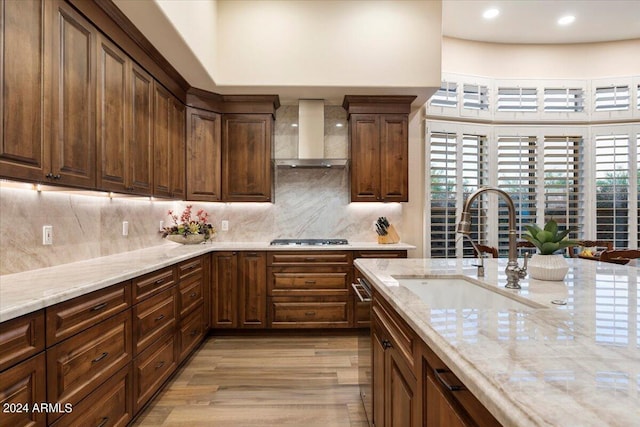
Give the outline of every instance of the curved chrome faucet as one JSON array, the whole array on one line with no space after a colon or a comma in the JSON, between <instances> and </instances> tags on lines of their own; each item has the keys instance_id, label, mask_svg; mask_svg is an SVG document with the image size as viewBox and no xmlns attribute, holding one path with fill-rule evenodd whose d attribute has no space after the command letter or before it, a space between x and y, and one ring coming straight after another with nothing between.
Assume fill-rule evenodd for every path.
<instances>
[{"instance_id":1,"label":"curved chrome faucet","mask_svg":"<svg viewBox=\"0 0 640 427\"><path fill-rule=\"evenodd\" d=\"M516 233L516 216L515 207L512 199L504 190L494 187L485 186L478 189L469 196L465 202L460 221L457 227L457 232L469 236L471 227L470 212L470 208L472 203L477 197L486 192L493 192L503 197L507 204L509 216L508 221L509 228L508 233L509 242L508 263L505 271L507 278L506 288L515 289L520 289L519 279L526 277L527 270L527 256L525 256L523 267L520 267L517 260Z\"/></svg>"}]
</instances>

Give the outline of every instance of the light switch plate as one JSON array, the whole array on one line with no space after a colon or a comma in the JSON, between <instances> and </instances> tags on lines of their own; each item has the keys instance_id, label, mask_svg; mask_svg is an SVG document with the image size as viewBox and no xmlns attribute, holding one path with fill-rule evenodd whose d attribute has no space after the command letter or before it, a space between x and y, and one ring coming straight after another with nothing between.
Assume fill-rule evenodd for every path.
<instances>
[{"instance_id":1,"label":"light switch plate","mask_svg":"<svg viewBox=\"0 0 640 427\"><path fill-rule=\"evenodd\" d=\"M224 231L228 231L229 227L229 221L227 220L222 220L221 223L221 230Z\"/></svg>"},{"instance_id":2,"label":"light switch plate","mask_svg":"<svg viewBox=\"0 0 640 427\"><path fill-rule=\"evenodd\" d=\"M129 225L128 221L123 221L122 224L122 235L124 236L128 236L129 229Z\"/></svg>"},{"instance_id":3,"label":"light switch plate","mask_svg":"<svg viewBox=\"0 0 640 427\"><path fill-rule=\"evenodd\" d=\"M52 245L53 243L53 226L51 225L46 225L44 226L43 227L43 240L42 244L45 245Z\"/></svg>"}]
</instances>

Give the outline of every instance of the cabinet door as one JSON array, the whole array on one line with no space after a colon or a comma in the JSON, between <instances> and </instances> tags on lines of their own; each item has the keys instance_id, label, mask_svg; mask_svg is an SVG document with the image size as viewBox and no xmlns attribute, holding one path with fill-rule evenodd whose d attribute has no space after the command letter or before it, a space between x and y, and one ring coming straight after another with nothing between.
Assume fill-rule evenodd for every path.
<instances>
[{"instance_id":1,"label":"cabinet door","mask_svg":"<svg viewBox=\"0 0 640 427\"><path fill-rule=\"evenodd\" d=\"M372 377L373 425L378 426L384 426L385 420L385 348L378 328L374 326L371 330L372 358Z\"/></svg>"},{"instance_id":2,"label":"cabinet door","mask_svg":"<svg viewBox=\"0 0 640 427\"><path fill-rule=\"evenodd\" d=\"M271 200L272 177L271 147L272 143L273 121L271 114L227 114L223 116L222 165L222 197L224 201L248 201L265 202Z\"/></svg>"},{"instance_id":3,"label":"cabinet door","mask_svg":"<svg viewBox=\"0 0 640 427\"><path fill-rule=\"evenodd\" d=\"M267 289L266 272L266 254L254 252L240 252L239 263L240 268L239 275L239 327L253 327L262 328L266 327L266 293Z\"/></svg>"},{"instance_id":4,"label":"cabinet door","mask_svg":"<svg viewBox=\"0 0 640 427\"><path fill-rule=\"evenodd\" d=\"M59 0L55 3L55 10L53 22L53 75L52 108L51 171L54 181L61 184L93 189L96 183L95 170L95 131L96 57L96 29L65 1Z\"/></svg>"},{"instance_id":5,"label":"cabinet door","mask_svg":"<svg viewBox=\"0 0 640 427\"><path fill-rule=\"evenodd\" d=\"M417 427L421 426L420 413L421 402L417 395L418 391L417 381L411 369L408 367L401 354L394 349L393 344L392 347L386 350L385 361L385 408L386 426L395 427Z\"/></svg>"},{"instance_id":6,"label":"cabinet door","mask_svg":"<svg viewBox=\"0 0 640 427\"><path fill-rule=\"evenodd\" d=\"M464 427L468 425L462 417L445 397L431 376L426 376L424 385L426 396L426 412L425 416L426 420L426 425L431 426Z\"/></svg>"},{"instance_id":7,"label":"cabinet door","mask_svg":"<svg viewBox=\"0 0 640 427\"><path fill-rule=\"evenodd\" d=\"M187 200L216 201L221 200L221 122L219 114L206 111L188 108L187 113L187 153L186 157L187 173Z\"/></svg>"},{"instance_id":8,"label":"cabinet door","mask_svg":"<svg viewBox=\"0 0 640 427\"><path fill-rule=\"evenodd\" d=\"M235 328L238 324L238 288L237 284L238 276L238 260L237 253L233 252L220 252L213 255L212 261L212 327L217 328Z\"/></svg>"},{"instance_id":9,"label":"cabinet door","mask_svg":"<svg viewBox=\"0 0 640 427\"><path fill-rule=\"evenodd\" d=\"M169 127L170 125L171 106L172 102L170 93L155 81L154 88L154 157L153 180L154 184L153 191L154 196L163 197L171 197L171 180L170 176L171 154L170 149L171 144Z\"/></svg>"},{"instance_id":10,"label":"cabinet door","mask_svg":"<svg viewBox=\"0 0 640 427\"><path fill-rule=\"evenodd\" d=\"M34 405L47 402L46 393L46 377L45 352L41 353L5 371L0 374L0 403L3 409L0 419L0 427L30 426L46 426L46 412L31 412ZM10 410L10 405L18 405L22 411ZM25 411L25 404L30 409Z\"/></svg>"},{"instance_id":11,"label":"cabinet door","mask_svg":"<svg viewBox=\"0 0 640 427\"><path fill-rule=\"evenodd\" d=\"M153 163L153 138L152 119L153 97L153 80L151 76L138 66L132 63L131 73L130 114L130 129L129 148L128 152L130 173L131 178L127 190L137 194L152 195Z\"/></svg>"},{"instance_id":12,"label":"cabinet door","mask_svg":"<svg viewBox=\"0 0 640 427\"><path fill-rule=\"evenodd\" d=\"M185 106L173 97L170 104L169 127L169 133L170 173L169 177L170 181L171 197L178 199L184 200L186 196L186 187L185 183L186 171L186 165L185 161L186 151L186 114Z\"/></svg>"},{"instance_id":13,"label":"cabinet door","mask_svg":"<svg viewBox=\"0 0 640 427\"><path fill-rule=\"evenodd\" d=\"M388 202L408 202L408 119L406 115L382 115L380 121L380 196L383 201Z\"/></svg>"},{"instance_id":14,"label":"cabinet door","mask_svg":"<svg viewBox=\"0 0 640 427\"><path fill-rule=\"evenodd\" d=\"M374 115L352 114L350 126L351 172L351 201L380 201L380 172L379 115Z\"/></svg>"},{"instance_id":15,"label":"cabinet door","mask_svg":"<svg viewBox=\"0 0 640 427\"><path fill-rule=\"evenodd\" d=\"M3 55L0 67L0 176L19 179L42 180L50 170L49 160L50 148L44 132L45 104L46 98L42 95L49 92L50 64L45 61L44 50L46 36L51 29L45 27L51 4L49 0L27 0L25 1L3 1L0 10L0 45Z\"/></svg>"},{"instance_id":16,"label":"cabinet door","mask_svg":"<svg viewBox=\"0 0 640 427\"><path fill-rule=\"evenodd\" d=\"M129 61L125 53L104 37L100 35L98 46L98 62L97 71L98 77L97 102L97 185L99 189L110 191L124 191L128 177L127 169L128 125L128 111L127 104L129 100Z\"/></svg>"}]
</instances>

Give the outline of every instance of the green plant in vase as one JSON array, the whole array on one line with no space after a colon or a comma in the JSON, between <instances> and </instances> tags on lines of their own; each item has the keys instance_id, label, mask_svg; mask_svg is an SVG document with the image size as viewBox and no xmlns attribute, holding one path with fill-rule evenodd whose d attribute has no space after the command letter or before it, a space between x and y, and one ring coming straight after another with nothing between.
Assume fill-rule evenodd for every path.
<instances>
[{"instance_id":1,"label":"green plant in vase","mask_svg":"<svg viewBox=\"0 0 640 427\"><path fill-rule=\"evenodd\" d=\"M555 281L563 280L568 271L569 267L562 253L556 253L560 250L578 244L578 242L568 238L568 234L573 230L569 228L560 231L557 223L552 219L541 228L534 224L525 226L527 230L524 234L523 238L535 245L540 253L533 255L528 265L528 270L532 278L540 280Z\"/></svg>"}]
</instances>

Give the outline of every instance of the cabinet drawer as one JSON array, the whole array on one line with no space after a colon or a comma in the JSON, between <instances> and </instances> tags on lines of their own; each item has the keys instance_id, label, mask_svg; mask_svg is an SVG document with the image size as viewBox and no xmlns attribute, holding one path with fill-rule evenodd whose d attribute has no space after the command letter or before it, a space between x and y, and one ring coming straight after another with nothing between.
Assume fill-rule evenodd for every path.
<instances>
[{"instance_id":1,"label":"cabinet drawer","mask_svg":"<svg viewBox=\"0 0 640 427\"><path fill-rule=\"evenodd\" d=\"M54 423L52 427L80 427L89 426L112 427L125 427L133 417L132 384L131 366L127 365L78 404L73 407L73 411L64 415Z\"/></svg>"},{"instance_id":2,"label":"cabinet drawer","mask_svg":"<svg viewBox=\"0 0 640 427\"><path fill-rule=\"evenodd\" d=\"M131 315L129 311L125 311L105 321L52 347L47 350L47 398L49 402L70 403L74 406L98 386L117 372L131 361ZM58 418L60 414L53 414L49 413L49 421Z\"/></svg>"},{"instance_id":3,"label":"cabinet drawer","mask_svg":"<svg viewBox=\"0 0 640 427\"><path fill-rule=\"evenodd\" d=\"M198 344L204 336L204 328L203 307L202 303L183 320L180 330L180 353L179 360L180 362L186 358L189 354Z\"/></svg>"},{"instance_id":4,"label":"cabinet drawer","mask_svg":"<svg viewBox=\"0 0 640 427\"><path fill-rule=\"evenodd\" d=\"M134 350L135 354L139 354L145 348L160 337L168 333L173 333L176 321L176 306L175 287L152 297L135 306L133 310L133 334Z\"/></svg>"},{"instance_id":5,"label":"cabinet drawer","mask_svg":"<svg viewBox=\"0 0 640 427\"><path fill-rule=\"evenodd\" d=\"M131 306L130 282L125 282L52 306L46 309L47 325L47 346L53 345L106 319Z\"/></svg>"},{"instance_id":6,"label":"cabinet drawer","mask_svg":"<svg viewBox=\"0 0 640 427\"><path fill-rule=\"evenodd\" d=\"M301 296L318 294L327 295L344 295L348 294L349 286L349 273L345 272L322 273L314 272L277 272L272 272L272 279L270 282L270 295L274 296L280 294L289 294L289 296Z\"/></svg>"},{"instance_id":7,"label":"cabinet drawer","mask_svg":"<svg viewBox=\"0 0 640 427\"><path fill-rule=\"evenodd\" d=\"M133 280L132 288L133 292L133 300L134 304L162 291L167 289L176 284L177 280L176 269L172 266L142 276Z\"/></svg>"},{"instance_id":8,"label":"cabinet drawer","mask_svg":"<svg viewBox=\"0 0 640 427\"><path fill-rule=\"evenodd\" d=\"M418 345L419 341L413 332L397 314L380 299L374 297L371 308L372 321L379 323L390 335L384 338L392 340L402 356L410 367L414 369L418 355Z\"/></svg>"},{"instance_id":9,"label":"cabinet drawer","mask_svg":"<svg viewBox=\"0 0 640 427\"><path fill-rule=\"evenodd\" d=\"M270 299L270 319L271 327L278 328L304 328L349 327L349 304L347 298L334 297L314 298L309 297L293 298L275 297Z\"/></svg>"},{"instance_id":10,"label":"cabinet drawer","mask_svg":"<svg viewBox=\"0 0 640 427\"><path fill-rule=\"evenodd\" d=\"M136 414L162 385L175 369L177 367L175 341L174 334L170 334L155 343L147 349L134 360L134 408Z\"/></svg>"},{"instance_id":11,"label":"cabinet drawer","mask_svg":"<svg viewBox=\"0 0 640 427\"><path fill-rule=\"evenodd\" d=\"M46 394L45 353L43 352L5 371L0 374L0 411L0 427L29 426L46 426L46 413L42 412L4 410L6 405L19 405L22 410L27 404L30 409L35 404L47 401Z\"/></svg>"},{"instance_id":12,"label":"cabinet drawer","mask_svg":"<svg viewBox=\"0 0 640 427\"><path fill-rule=\"evenodd\" d=\"M178 276L179 280L183 280L189 277L193 276L197 276L202 277L203 271L203 257L199 257L183 262L178 265Z\"/></svg>"},{"instance_id":13,"label":"cabinet drawer","mask_svg":"<svg viewBox=\"0 0 640 427\"><path fill-rule=\"evenodd\" d=\"M203 303L203 283L201 277L194 276L189 279L180 283L178 293L178 311L181 319L198 305Z\"/></svg>"},{"instance_id":14,"label":"cabinet drawer","mask_svg":"<svg viewBox=\"0 0 640 427\"><path fill-rule=\"evenodd\" d=\"M371 250L369 251L358 251L354 252L354 259L361 258L407 258L407 250Z\"/></svg>"},{"instance_id":15,"label":"cabinet drawer","mask_svg":"<svg viewBox=\"0 0 640 427\"><path fill-rule=\"evenodd\" d=\"M336 265L351 266L352 260L352 256L351 252L326 251L302 251L298 252L270 252L268 255L268 265L273 266L299 266Z\"/></svg>"},{"instance_id":16,"label":"cabinet drawer","mask_svg":"<svg viewBox=\"0 0 640 427\"><path fill-rule=\"evenodd\" d=\"M43 350L45 346L45 321L44 310L43 310L0 323L0 372L15 364Z\"/></svg>"}]
</instances>

